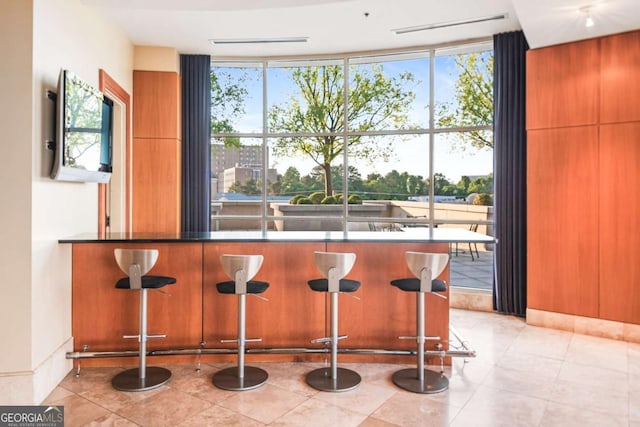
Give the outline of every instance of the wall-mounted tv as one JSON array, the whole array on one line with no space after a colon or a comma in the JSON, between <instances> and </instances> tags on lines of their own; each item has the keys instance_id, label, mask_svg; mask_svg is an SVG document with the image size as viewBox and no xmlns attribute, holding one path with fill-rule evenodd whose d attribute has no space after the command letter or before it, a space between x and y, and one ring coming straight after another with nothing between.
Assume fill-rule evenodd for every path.
<instances>
[{"instance_id":1,"label":"wall-mounted tv","mask_svg":"<svg viewBox=\"0 0 640 427\"><path fill-rule=\"evenodd\" d=\"M106 183L110 179L112 167L112 119L113 103L100 92L78 76L68 70L61 70L58 83L58 91L56 105L56 139L54 160L51 177L56 180Z\"/></svg>"}]
</instances>

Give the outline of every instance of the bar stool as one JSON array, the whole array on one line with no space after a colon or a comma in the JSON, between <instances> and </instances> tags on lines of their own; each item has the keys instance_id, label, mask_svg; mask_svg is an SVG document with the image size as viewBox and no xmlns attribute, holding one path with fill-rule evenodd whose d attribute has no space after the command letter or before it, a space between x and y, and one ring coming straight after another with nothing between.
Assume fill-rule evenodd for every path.
<instances>
[{"instance_id":1,"label":"bar stool","mask_svg":"<svg viewBox=\"0 0 640 427\"><path fill-rule=\"evenodd\" d=\"M312 340L315 343L331 343L331 362L329 368L321 368L313 370L306 375L306 383L316 389L322 391L338 392L352 390L360 384L361 378L359 374L351 370L337 367L337 353L338 341L348 336L338 336L338 292L355 292L360 286L360 282L344 278L353 267L356 257L355 253L342 253L320 252L315 251L314 256L316 265L325 278L309 280L308 284L313 291L330 293L330 336Z\"/></svg>"},{"instance_id":2,"label":"bar stool","mask_svg":"<svg viewBox=\"0 0 640 427\"><path fill-rule=\"evenodd\" d=\"M392 285L404 291L416 293L416 337L398 337L402 339L415 339L417 343L417 368L409 368L395 372L392 377L394 383L399 387L412 392L427 394L441 392L448 388L449 383L443 372L438 373L424 368L424 348L426 340L440 340L440 337L425 337L425 305L424 294L429 293L446 299L446 297L436 293L446 291L446 285L444 281L435 279L445 269L449 258L448 254L425 253L407 251L405 255L408 266L415 277L390 281Z\"/></svg>"},{"instance_id":3,"label":"bar stool","mask_svg":"<svg viewBox=\"0 0 640 427\"><path fill-rule=\"evenodd\" d=\"M264 384L268 378L268 374L265 370L255 367L245 365L245 346L247 342L258 342L262 339L247 339L245 334L246 304L246 294L259 294L265 291L270 285L266 282L250 280L258 273L263 261L263 255L231 255L225 254L220 257L224 272L233 280L219 283L215 286L220 294L236 294L238 297L237 340L222 340L222 342L237 342L237 366L224 369L216 373L213 377L213 383L216 387L227 390L238 391L254 389Z\"/></svg>"},{"instance_id":4,"label":"bar stool","mask_svg":"<svg viewBox=\"0 0 640 427\"><path fill-rule=\"evenodd\" d=\"M159 367L146 367L146 344L148 338L166 338L165 334L147 335L147 289L158 289L168 285L176 283L176 279L172 277L156 276L145 276L155 264L159 255L158 249L114 249L114 255L119 268L129 276L121 279L114 285L118 289L136 290L140 292L139 325L139 335L125 335L124 339L139 339L139 367L126 370L116 375L112 380L113 388L124 391L143 391L156 388L168 382L171 377L171 372L167 369Z\"/></svg>"}]
</instances>

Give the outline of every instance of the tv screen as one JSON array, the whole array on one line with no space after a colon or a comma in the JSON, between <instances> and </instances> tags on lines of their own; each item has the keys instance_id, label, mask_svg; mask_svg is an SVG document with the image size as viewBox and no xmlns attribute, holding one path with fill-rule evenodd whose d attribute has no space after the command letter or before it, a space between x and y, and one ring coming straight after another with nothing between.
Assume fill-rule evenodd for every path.
<instances>
[{"instance_id":1,"label":"tv screen","mask_svg":"<svg viewBox=\"0 0 640 427\"><path fill-rule=\"evenodd\" d=\"M111 174L111 125L113 104L100 92L78 76L68 70L61 70L58 86L57 107L57 132L56 151L51 175L53 179L67 181L108 182Z\"/></svg>"}]
</instances>

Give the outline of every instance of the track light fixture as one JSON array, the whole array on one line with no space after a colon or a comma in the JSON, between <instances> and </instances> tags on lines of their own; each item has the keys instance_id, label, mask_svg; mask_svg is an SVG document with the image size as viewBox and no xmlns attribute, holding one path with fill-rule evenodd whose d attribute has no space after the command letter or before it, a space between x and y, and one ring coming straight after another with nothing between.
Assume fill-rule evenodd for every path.
<instances>
[{"instance_id":1,"label":"track light fixture","mask_svg":"<svg viewBox=\"0 0 640 427\"><path fill-rule=\"evenodd\" d=\"M212 44L258 44L281 43L306 43L309 39L309 37L278 37L276 38L257 38L235 39L211 39L208 41Z\"/></svg>"},{"instance_id":2,"label":"track light fixture","mask_svg":"<svg viewBox=\"0 0 640 427\"><path fill-rule=\"evenodd\" d=\"M430 24L419 26L407 27L390 30L397 35L414 32L436 29L444 28L462 25L485 22L495 20L506 19L508 16L507 12L502 14L489 16L485 17L473 18L462 20L453 21L438 23Z\"/></svg>"}]
</instances>

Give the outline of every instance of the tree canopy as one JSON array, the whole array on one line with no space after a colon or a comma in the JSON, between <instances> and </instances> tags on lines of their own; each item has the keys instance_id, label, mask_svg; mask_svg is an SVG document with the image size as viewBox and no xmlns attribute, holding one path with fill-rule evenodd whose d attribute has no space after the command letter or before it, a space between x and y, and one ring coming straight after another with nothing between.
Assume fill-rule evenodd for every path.
<instances>
[{"instance_id":1,"label":"tree canopy","mask_svg":"<svg viewBox=\"0 0 640 427\"><path fill-rule=\"evenodd\" d=\"M236 77L232 77L226 72L219 69L210 73L211 87L211 133L229 133L237 131L233 125L232 118L241 115L245 113L245 103L248 92L246 88L243 84L247 78L246 73ZM223 142L227 146L240 146L240 140L236 137L225 137Z\"/></svg>"},{"instance_id":2,"label":"tree canopy","mask_svg":"<svg viewBox=\"0 0 640 427\"><path fill-rule=\"evenodd\" d=\"M490 125L493 121L493 70L494 58L492 53L484 52L458 55L455 60L456 67L459 72L455 85L455 98L457 102L454 108L450 103L439 106L437 125L444 128L455 127L470 127ZM457 134L464 144L453 142L457 150L464 151L467 144L478 149L493 149L493 133L488 130L473 130Z\"/></svg>"},{"instance_id":3,"label":"tree canopy","mask_svg":"<svg viewBox=\"0 0 640 427\"><path fill-rule=\"evenodd\" d=\"M379 173L371 173L364 179L355 167L350 166L348 172L348 184L349 194L356 194L366 200L407 200L411 197L429 196L430 180L421 176L393 170L383 175ZM287 196L292 197L299 194L306 195L323 190L323 169L317 165L309 174L303 176L295 167L289 167L285 173L278 176L277 181L269 185L270 195ZM434 173L434 194L438 196L453 196L460 199L465 199L470 193L493 193L493 175L471 178L464 176L456 183L441 173ZM333 182L338 186L342 186L344 169L342 165L337 165L331 169ZM229 191L236 192L241 192L245 194L259 194L251 191L255 183L245 184L236 183Z\"/></svg>"},{"instance_id":4,"label":"tree canopy","mask_svg":"<svg viewBox=\"0 0 640 427\"><path fill-rule=\"evenodd\" d=\"M334 189L332 169L334 161L343 155L345 147L343 135L345 123L344 112L344 69L339 64L295 68L291 69L291 79L299 93L291 96L285 103L273 106L268 113L270 131L276 133L303 133L322 134L315 136L295 136L278 138L273 148L276 156L301 156L310 158L322 169L324 177L324 190L327 195L332 194ZM393 77L386 76L380 64L365 65L350 68L348 119L350 130L361 132L382 129L392 124L395 129L409 124L409 107L415 96L412 89L415 84L415 77L408 71ZM349 157L370 160L387 160L392 153L391 138L386 145L375 144L369 137L353 136L347 139Z\"/></svg>"}]
</instances>

